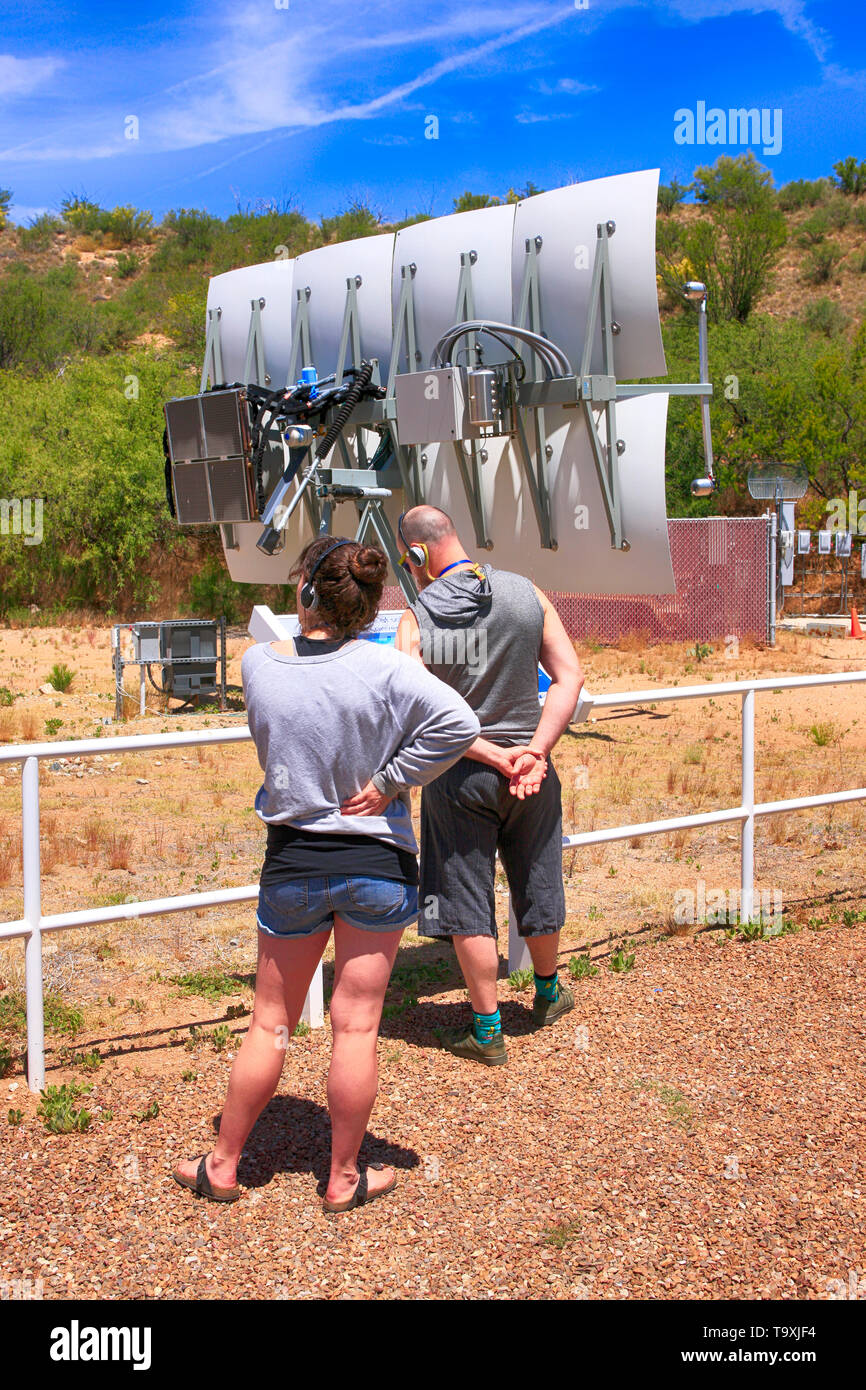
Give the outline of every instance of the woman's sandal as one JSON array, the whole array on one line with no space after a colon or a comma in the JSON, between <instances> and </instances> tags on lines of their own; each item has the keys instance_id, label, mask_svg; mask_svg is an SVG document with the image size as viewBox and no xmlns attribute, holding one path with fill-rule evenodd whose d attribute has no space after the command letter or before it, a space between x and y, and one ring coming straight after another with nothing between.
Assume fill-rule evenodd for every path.
<instances>
[{"instance_id":1,"label":"woman's sandal","mask_svg":"<svg viewBox=\"0 0 866 1390\"><path fill-rule=\"evenodd\" d=\"M199 1161L195 1178L191 1179L177 1170L173 1170L172 1176L178 1184L195 1192L197 1196L203 1197L216 1202L230 1203L238 1200L241 1194L241 1188L237 1185L232 1188L223 1188L215 1186L211 1183L206 1170L206 1154Z\"/></svg>"},{"instance_id":2,"label":"woman's sandal","mask_svg":"<svg viewBox=\"0 0 866 1390\"><path fill-rule=\"evenodd\" d=\"M324 1211L329 1214L336 1214L346 1212L373 1201L388 1194L393 1191L397 1184L397 1177L395 1173L392 1181L379 1191L369 1194L368 1189L367 1169L382 1171L386 1165L379 1162L373 1162L365 1166L359 1165L359 1179L352 1197L346 1201L339 1203L330 1203L325 1199L322 1204Z\"/></svg>"}]
</instances>

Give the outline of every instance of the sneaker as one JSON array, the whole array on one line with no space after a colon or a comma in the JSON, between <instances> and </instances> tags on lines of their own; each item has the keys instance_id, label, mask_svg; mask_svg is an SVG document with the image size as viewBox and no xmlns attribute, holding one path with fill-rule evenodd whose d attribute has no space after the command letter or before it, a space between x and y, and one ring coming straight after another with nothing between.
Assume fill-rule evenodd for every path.
<instances>
[{"instance_id":1,"label":"sneaker","mask_svg":"<svg viewBox=\"0 0 866 1390\"><path fill-rule=\"evenodd\" d=\"M443 1048L456 1056L481 1063L488 1066L497 1066L507 1064L507 1055L504 1036L500 1033L487 1043L479 1042L475 1036L474 1029L471 1025L466 1028L442 1035L440 1040Z\"/></svg>"},{"instance_id":2,"label":"sneaker","mask_svg":"<svg viewBox=\"0 0 866 1390\"><path fill-rule=\"evenodd\" d=\"M571 989L560 981L558 995L556 1001L551 1001L537 994L533 1002L532 1015L535 1026L540 1027L551 1026L564 1014L573 1009L574 1005L574 995Z\"/></svg>"}]
</instances>

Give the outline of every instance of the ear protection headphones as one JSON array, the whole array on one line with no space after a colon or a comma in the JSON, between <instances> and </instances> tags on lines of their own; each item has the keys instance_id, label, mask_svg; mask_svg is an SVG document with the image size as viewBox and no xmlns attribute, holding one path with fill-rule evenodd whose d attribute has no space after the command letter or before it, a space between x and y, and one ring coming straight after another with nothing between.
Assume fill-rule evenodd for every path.
<instances>
[{"instance_id":1,"label":"ear protection headphones","mask_svg":"<svg viewBox=\"0 0 866 1390\"><path fill-rule=\"evenodd\" d=\"M409 561L418 566L425 565L430 579L435 577L430 575L429 564L429 554L426 544L419 542L409 544L403 532L403 521L406 513L402 513L398 521L398 536L405 548L404 553L400 560L401 567Z\"/></svg>"},{"instance_id":2,"label":"ear protection headphones","mask_svg":"<svg viewBox=\"0 0 866 1390\"><path fill-rule=\"evenodd\" d=\"M479 579L483 580L485 576L479 565L471 561L467 557L453 562L445 567L437 576L430 571L430 560L428 548L422 541L409 544L403 532L402 524L406 513L402 513L398 520L398 537L406 548L399 561L401 567L410 562L418 566L425 566L428 578L433 581L460 564L468 564Z\"/></svg>"},{"instance_id":3,"label":"ear protection headphones","mask_svg":"<svg viewBox=\"0 0 866 1390\"><path fill-rule=\"evenodd\" d=\"M318 595L313 582L316 572L326 558L339 548L351 543L348 539L340 539L323 551L314 564L300 590L300 603L306 609L314 610L318 608Z\"/></svg>"}]
</instances>

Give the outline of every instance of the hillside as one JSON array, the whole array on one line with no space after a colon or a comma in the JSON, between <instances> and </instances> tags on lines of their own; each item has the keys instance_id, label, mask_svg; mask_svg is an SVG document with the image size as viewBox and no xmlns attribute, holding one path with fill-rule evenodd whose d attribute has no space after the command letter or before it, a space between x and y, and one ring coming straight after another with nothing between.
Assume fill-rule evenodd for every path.
<instances>
[{"instance_id":1,"label":"hillside","mask_svg":"<svg viewBox=\"0 0 866 1390\"><path fill-rule=\"evenodd\" d=\"M0 534L0 614L15 621L32 603L48 610L87 608L126 614L150 605L230 609L240 601L222 572L216 536L179 536L167 518L162 498L161 407L167 396L195 391L200 370L207 282L211 274L269 258L284 246L289 254L394 228L361 204L317 224L296 209L260 204L219 220L202 210L175 210L157 226L148 212L132 208L101 209L82 196L66 200L60 217L43 216L25 229L2 223L9 197L0 192L0 392L7 446L0 464L0 497L42 496L52 509L54 545L24 548ZM688 486L701 460L699 413L692 402L672 401L668 449L668 509L672 515L760 511L744 489L748 462L758 457L805 461L814 482L811 497L801 512L804 524L819 525L831 499L857 488L866 496L866 165L842 160L831 177L774 188L767 172L748 154L697 170L691 188L662 187L658 220L659 299L670 376L693 381L698 357L694 315L676 296L683 278L704 278L711 287L710 368L715 387L713 427L721 491L709 500L692 500ZM500 201L491 195L465 193L453 201L457 211Z\"/></svg>"}]
</instances>

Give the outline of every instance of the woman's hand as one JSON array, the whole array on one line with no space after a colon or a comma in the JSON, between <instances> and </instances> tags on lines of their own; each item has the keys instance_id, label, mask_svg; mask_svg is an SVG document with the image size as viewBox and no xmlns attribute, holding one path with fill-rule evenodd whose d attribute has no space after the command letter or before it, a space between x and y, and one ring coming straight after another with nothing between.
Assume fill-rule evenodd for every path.
<instances>
[{"instance_id":1,"label":"woman's hand","mask_svg":"<svg viewBox=\"0 0 866 1390\"><path fill-rule=\"evenodd\" d=\"M392 798L379 792L371 780L361 790L342 804L340 809L343 815L361 815L374 816L381 815Z\"/></svg>"}]
</instances>

